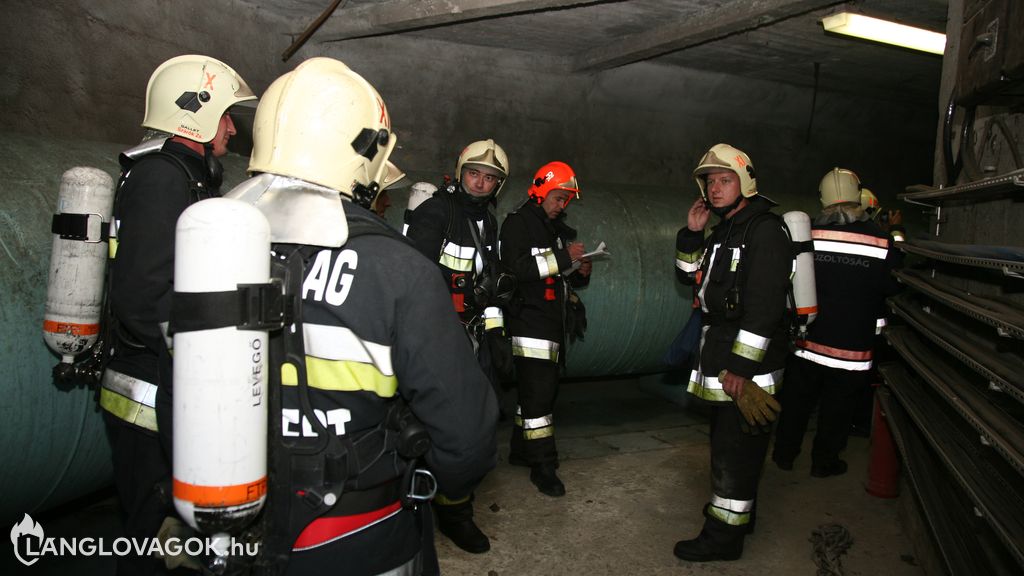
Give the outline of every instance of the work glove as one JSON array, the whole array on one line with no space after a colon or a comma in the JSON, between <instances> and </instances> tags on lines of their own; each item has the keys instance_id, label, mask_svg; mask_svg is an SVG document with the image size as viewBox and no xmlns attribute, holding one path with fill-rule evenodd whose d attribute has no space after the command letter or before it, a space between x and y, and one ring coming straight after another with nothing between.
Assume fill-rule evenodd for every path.
<instances>
[{"instance_id":1,"label":"work glove","mask_svg":"<svg viewBox=\"0 0 1024 576\"><path fill-rule=\"evenodd\" d=\"M771 423L775 421L781 409L780 404L768 393L751 380L746 379L738 395L733 398L745 421L746 426L741 422L741 430L748 434L770 433L771 429ZM719 378L725 378L723 373Z\"/></svg>"}]
</instances>

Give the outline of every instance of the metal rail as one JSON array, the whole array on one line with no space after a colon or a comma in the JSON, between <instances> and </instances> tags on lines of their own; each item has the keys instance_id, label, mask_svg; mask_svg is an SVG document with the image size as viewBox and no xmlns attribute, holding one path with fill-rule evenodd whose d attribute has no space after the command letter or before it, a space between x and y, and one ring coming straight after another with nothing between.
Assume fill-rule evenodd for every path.
<instances>
[{"instance_id":1,"label":"metal rail","mask_svg":"<svg viewBox=\"0 0 1024 576\"><path fill-rule=\"evenodd\" d=\"M968 199L991 195L1007 193L1016 193L1024 188L1024 169L1019 169L1001 175L972 182L945 187L920 189L916 188L908 188L908 192L898 194L899 199L907 202L931 205L923 201L930 200L939 201L953 199Z\"/></svg>"},{"instance_id":2,"label":"metal rail","mask_svg":"<svg viewBox=\"0 0 1024 576\"><path fill-rule=\"evenodd\" d=\"M906 252L917 254L932 259L959 265L992 269L998 270L1011 277L1024 278L1024 249L1005 247L993 247L970 245L960 245L921 240L909 240L896 244L900 249ZM1000 258L995 255L1000 253L1004 256L1014 256L1013 251L1019 251L1022 259Z\"/></svg>"},{"instance_id":3,"label":"metal rail","mask_svg":"<svg viewBox=\"0 0 1024 576\"><path fill-rule=\"evenodd\" d=\"M1020 474L1024 475L1024 427L985 397L980 388L956 372L955 367L923 345L922 341L908 327L894 327L886 332L886 339L917 373L955 410L980 434L982 443L991 447L997 452Z\"/></svg>"},{"instance_id":4,"label":"metal rail","mask_svg":"<svg viewBox=\"0 0 1024 576\"><path fill-rule=\"evenodd\" d=\"M918 272L910 270L898 270L893 273L902 282L941 303L980 321L995 327L1000 336L1006 336L1024 340L1024 311L1012 304L991 298L979 296L938 283Z\"/></svg>"},{"instance_id":5,"label":"metal rail","mask_svg":"<svg viewBox=\"0 0 1024 576\"><path fill-rule=\"evenodd\" d=\"M1019 567L1024 569L1024 499L1020 493L1022 484L1019 476L1008 478L983 458L981 448L957 426L957 422L932 401L925 385L907 373L901 365L893 363L880 368L884 378L929 445L974 506L977 515L982 517ZM980 573L1000 573L1004 570L992 572L984 570ZM905 444L899 444L902 450L908 449Z\"/></svg>"},{"instance_id":6,"label":"metal rail","mask_svg":"<svg viewBox=\"0 0 1024 576\"><path fill-rule=\"evenodd\" d=\"M921 334L987 379L991 385L1015 398L1019 402L1024 403L1024 362L1018 354L1006 351L1001 351L996 340L979 334L965 331L964 327L921 306L910 295L904 294L887 300L891 310L906 321Z\"/></svg>"},{"instance_id":7,"label":"metal rail","mask_svg":"<svg viewBox=\"0 0 1024 576\"><path fill-rule=\"evenodd\" d=\"M983 546L974 527L976 517L974 504L964 497L957 484L944 474L945 464L934 450L929 448L928 441L915 424L912 417L898 399L891 394L888 387L881 387L878 396L881 406L903 459L905 472L921 506L924 518L938 545L938 550L951 576L980 574L1011 574L1017 571L1012 558L1006 553L993 555L993 546ZM879 366L885 380L892 388L907 388L906 380L912 377L898 364Z\"/></svg>"}]
</instances>

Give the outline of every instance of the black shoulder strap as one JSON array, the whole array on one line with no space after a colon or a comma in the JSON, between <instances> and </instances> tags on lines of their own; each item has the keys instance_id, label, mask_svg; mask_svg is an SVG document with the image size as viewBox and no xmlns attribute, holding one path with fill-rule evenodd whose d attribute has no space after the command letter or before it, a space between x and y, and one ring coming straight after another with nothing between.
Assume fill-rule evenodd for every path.
<instances>
[{"instance_id":1,"label":"black shoulder strap","mask_svg":"<svg viewBox=\"0 0 1024 576\"><path fill-rule=\"evenodd\" d=\"M398 231L390 226L380 218L364 212L353 210L346 210L345 213L349 231L348 238L352 238L365 235L380 235L389 237L411 246L415 246L413 242Z\"/></svg>"},{"instance_id":2,"label":"black shoulder strap","mask_svg":"<svg viewBox=\"0 0 1024 576\"><path fill-rule=\"evenodd\" d=\"M445 195L447 211L447 221L445 229L445 240L451 239L454 233L455 210L454 189L453 185L449 185L445 190Z\"/></svg>"},{"instance_id":3,"label":"black shoulder strap","mask_svg":"<svg viewBox=\"0 0 1024 576\"><path fill-rule=\"evenodd\" d=\"M188 182L189 194L189 201L192 202L211 197L213 193L203 180L195 176L189 167L182 159L175 155L161 150L157 150L134 159L129 159L129 162L123 164L123 171L118 183L118 192L132 170L140 163L151 158L156 159L162 159L181 169L185 174Z\"/></svg>"}]
</instances>

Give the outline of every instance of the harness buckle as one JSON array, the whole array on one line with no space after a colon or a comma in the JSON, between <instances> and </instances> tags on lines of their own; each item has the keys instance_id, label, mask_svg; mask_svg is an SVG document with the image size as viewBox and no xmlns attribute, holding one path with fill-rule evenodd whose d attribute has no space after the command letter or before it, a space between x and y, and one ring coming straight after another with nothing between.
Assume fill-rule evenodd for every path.
<instances>
[{"instance_id":1,"label":"harness buckle","mask_svg":"<svg viewBox=\"0 0 1024 576\"><path fill-rule=\"evenodd\" d=\"M406 494L402 497L402 504L405 509L414 509L421 503L432 500L436 494L437 490L437 483L435 478L431 472L424 468L417 468L410 466L407 470L405 476L405 482L408 487Z\"/></svg>"}]
</instances>

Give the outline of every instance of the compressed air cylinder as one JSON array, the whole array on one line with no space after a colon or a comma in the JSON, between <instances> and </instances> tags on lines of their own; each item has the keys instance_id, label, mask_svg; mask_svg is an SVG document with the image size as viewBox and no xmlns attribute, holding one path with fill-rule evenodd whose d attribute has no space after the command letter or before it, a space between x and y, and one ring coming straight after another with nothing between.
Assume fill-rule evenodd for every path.
<instances>
[{"instance_id":1,"label":"compressed air cylinder","mask_svg":"<svg viewBox=\"0 0 1024 576\"><path fill-rule=\"evenodd\" d=\"M813 251L809 248L796 255L795 268L792 281L796 310L801 326L805 326L813 322L817 314L817 303ZM798 211L791 211L784 214L783 218L789 230L792 242L797 244L809 242L811 238L810 218L806 213Z\"/></svg>"},{"instance_id":2,"label":"compressed air cylinder","mask_svg":"<svg viewBox=\"0 0 1024 576\"><path fill-rule=\"evenodd\" d=\"M205 534L236 533L258 514L266 497L267 429L267 331L223 327L174 333L173 492L176 509L188 524ZM181 214L176 227L175 294L235 291L239 284L264 284L270 280L270 228L264 216L252 205L234 199L216 198L195 203Z\"/></svg>"},{"instance_id":3,"label":"compressed air cylinder","mask_svg":"<svg viewBox=\"0 0 1024 576\"><path fill-rule=\"evenodd\" d=\"M99 334L108 246L103 240L104 227L108 225L113 207L114 191L112 178L105 171L90 167L74 167L63 173L60 187L57 210L52 223L53 238L43 325L44 340L49 348L61 356L63 363L71 363L75 356L85 351L95 344Z\"/></svg>"}]
</instances>

